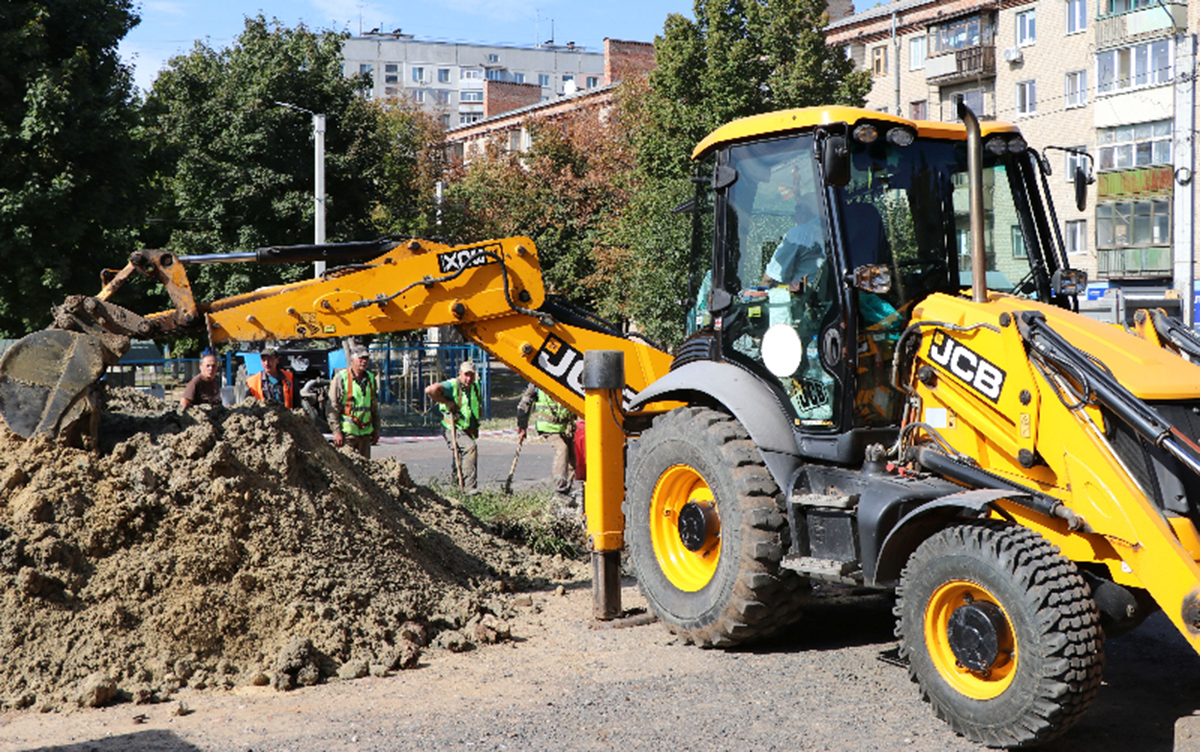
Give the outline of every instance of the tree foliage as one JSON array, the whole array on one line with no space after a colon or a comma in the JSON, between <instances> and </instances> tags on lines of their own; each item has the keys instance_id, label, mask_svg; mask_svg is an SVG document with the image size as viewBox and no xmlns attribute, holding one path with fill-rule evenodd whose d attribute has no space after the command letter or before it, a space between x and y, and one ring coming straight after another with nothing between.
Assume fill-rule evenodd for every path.
<instances>
[{"instance_id":1,"label":"tree foliage","mask_svg":"<svg viewBox=\"0 0 1200 752\"><path fill-rule=\"evenodd\" d=\"M613 215L629 199L618 177L629 159L624 140L610 121L594 110L583 110L567 116L530 122L531 150L520 154L506 151L493 142L482 155L473 155L470 165L453 173L446 194L441 233L458 244L515 235L529 236L535 241L548 290L593 308L604 282L598 278L596 249L603 246Z\"/></svg>"},{"instance_id":2,"label":"tree foliage","mask_svg":"<svg viewBox=\"0 0 1200 752\"><path fill-rule=\"evenodd\" d=\"M734 119L786 108L834 104L861 106L871 85L867 72L856 70L840 49L826 47L823 30L828 21L825 0L695 0L694 21L674 13L666 19L663 34L655 39L656 68L645 83L628 83L620 99L621 118L627 128L635 157L629 181L635 197L615 227L615 243L626 247L626 270L639 284L614 291L626 307L627 315L653 337L669 343L682 337L685 309L692 303L686 270L701 261L692 256L709 251L707 247L691 250L691 215L670 215L669 208L693 196L690 155L694 145L715 128Z\"/></svg>"},{"instance_id":3,"label":"tree foliage","mask_svg":"<svg viewBox=\"0 0 1200 752\"><path fill-rule=\"evenodd\" d=\"M18 336L48 324L51 306L71 293L98 291L98 270L123 264L136 239L149 199L144 140L140 138L138 108L133 98L131 73L117 57L117 44L137 22L130 0L9 0L0 10L0 259L5 271L0 276L0 336Z\"/></svg>"},{"instance_id":4,"label":"tree foliage","mask_svg":"<svg viewBox=\"0 0 1200 752\"><path fill-rule=\"evenodd\" d=\"M325 151L326 237L329 242L361 239L404 225L406 206L381 206L381 201L404 199L403 191L391 182L398 169L397 147L388 141L405 133L379 104L360 95L361 80L343 75L342 45L347 34L286 27L260 16L246 19L244 30L231 47L217 50L199 41L190 53L172 59L157 79L146 105L146 117L165 167L161 184L167 196L157 218L169 229L168 246L181 255L248 251L261 246L312 243L314 235L314 129L310 115L277 105L280 101L326 116ZM262 285L299 279L311 274L311 264L275 265L202 265L190 275L199 299L239 294Z\"/></svg>"}]
</instances>

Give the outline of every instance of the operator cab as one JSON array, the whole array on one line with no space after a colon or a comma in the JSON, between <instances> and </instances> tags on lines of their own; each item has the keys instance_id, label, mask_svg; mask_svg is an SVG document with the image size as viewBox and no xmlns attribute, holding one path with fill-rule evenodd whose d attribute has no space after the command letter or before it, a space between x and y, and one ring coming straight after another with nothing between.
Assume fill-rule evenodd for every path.
<instances>
[{"instance_id":1,"label":"operator cab","mask_svg":"<svg viewBox=\"0 0 1200 752\"><path fill-rule=\"evenodd\" d=\"M960 124L911 121L850 108L809 108L749 118L717 130L696 148L696 157L711 160L713 215L711 264L691 313L710 354L756 374L774 393L792 422L800 453L836 462L858 462L867 443L889 443L900 425L904 397L890 382L894 347L920 301L935 293L970 294L972 273L966 131ZM1013 127L989 122L984 132L983 186L988 289L1070 307L1075 301L1052 284L1055 272L1066 268L1066 255L1045 217L1037 182L1038 160ZM680 356L697 351L685 341Z\"/></svg>"}]
</instances>

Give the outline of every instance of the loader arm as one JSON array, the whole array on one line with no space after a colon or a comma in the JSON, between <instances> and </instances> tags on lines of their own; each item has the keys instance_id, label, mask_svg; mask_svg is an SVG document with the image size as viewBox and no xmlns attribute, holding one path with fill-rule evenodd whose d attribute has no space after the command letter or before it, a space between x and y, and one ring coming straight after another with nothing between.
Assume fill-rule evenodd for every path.
<instances>
[{"instance_id":1,"label":"loader arm","mask_svg":"<svg viewBox=\"0 0 1200 752\"><path fill-rule=\"evenodd\" d=\"M95 297L75 296L56 311L56 329L32 334L12 349L22 358L0 360L0 414L20 435L61 432L63 415L78 404L80 399L128 347L128 337L161 337L182 331L203 330L212 344L370 335L454 325L468 338L560 401L577 415L583 416L582 353L590 349L621 350L627 360L626 401L669 370L671 355L643 340L631 339L593 317L547 299L536 250L530 238L516 237L457 247L422 239L384 240L367 243L264 248L250 254L178 258L166 251L138 251L123 270L103 274L104 289ZM329 271L322 277L196 304L185 270L187 263L304 261L320 258L354 259L382 251L373 257ZM111 295L136 273L163 283L176 307L143 317L109 302Z\"/></svg>"}]
</instances>

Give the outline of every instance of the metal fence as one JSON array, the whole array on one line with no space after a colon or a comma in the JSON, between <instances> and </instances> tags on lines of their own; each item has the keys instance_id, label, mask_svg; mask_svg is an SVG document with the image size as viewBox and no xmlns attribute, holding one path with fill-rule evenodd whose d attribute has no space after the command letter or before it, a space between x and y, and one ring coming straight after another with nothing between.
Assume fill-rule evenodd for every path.
<instances>
[{"instance_id":1,"label":"metal fence","mask_svg":"<svg viewBox=\"0 0 1200 752\"><path fill-rule=\"evenodd\" d=\"M425 396L425 388L432 384L455 378L461 363L469 359L475 363L481 387L483 419L491 418L491 370L486 352L474 345L454 344L402 344L380 343L371 346L371 368L378 382L382 429L388 431L431 428L441 424L441 410ZM199 359L171 359L158 361L126 361L109 367L105 378L109 385L137 388L167 399L178 399L178 394L199 371ZM230 353L221 357L221 371L229 402L233 402L234 386L242 359Z\"/></svg>"}]
</instances>

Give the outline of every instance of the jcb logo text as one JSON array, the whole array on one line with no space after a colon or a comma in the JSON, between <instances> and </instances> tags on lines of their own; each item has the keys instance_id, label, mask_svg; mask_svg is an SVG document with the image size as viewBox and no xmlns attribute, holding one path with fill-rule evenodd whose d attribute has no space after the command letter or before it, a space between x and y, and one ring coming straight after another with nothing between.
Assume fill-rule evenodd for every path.
<instances>
[{"instance_id":1,"label":"jcb logo text","mask_svg":"<svg viewBox=\"0 0 1200 752\"><path fill-rule=\"evenodd\" d=\"M941 331L936 331L928 354L929 358L971 387L994 402L998 401L1007 374L1000 368L966 346Z\"/></svg>"}]
</instances>

